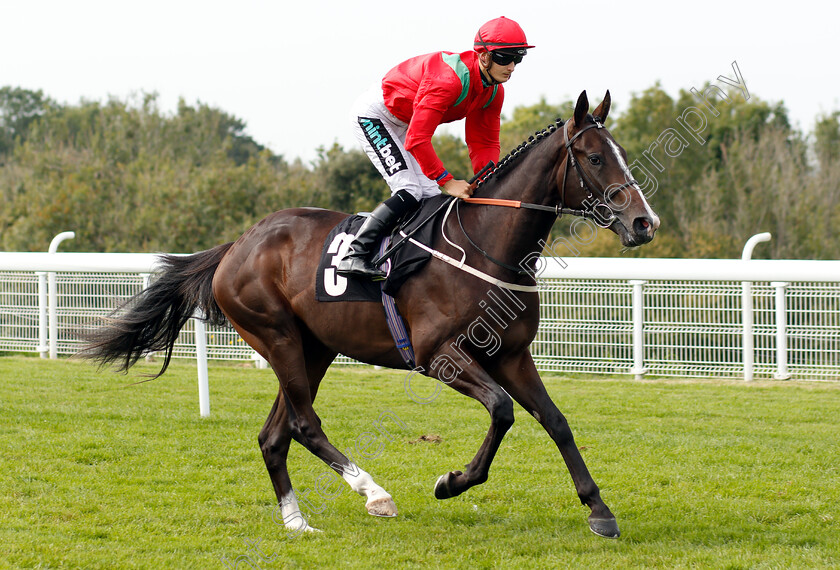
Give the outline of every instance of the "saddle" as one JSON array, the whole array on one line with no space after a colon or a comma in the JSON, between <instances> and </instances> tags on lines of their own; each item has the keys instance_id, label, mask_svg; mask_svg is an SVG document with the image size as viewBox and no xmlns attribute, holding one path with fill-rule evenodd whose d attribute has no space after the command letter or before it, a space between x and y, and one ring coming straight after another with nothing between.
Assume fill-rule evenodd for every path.
<instances>
[{"instance_id":1,"label":"saddle","mask_svg":"<svg viewBox=\"0 0 840 570\"><path fill-rule=\"evenodd\" d=\"M408 279L425 265L431 257L430 253L402 238L408 234L421 243L429 245L436 225L444 213L443 206L453 199L445 194L431 198L424 199L413 215L398 226L391 235L385 237L380 241L377 258L387 257L383 262L387 277L383 282L375 282L339 276L335 269L365 218L362 214L350 216L334 227L328 235L323 246L316 279L316 300L324 302L351 301L380 301L382 293L393 296Z\"/></svg>"}]
</instances>

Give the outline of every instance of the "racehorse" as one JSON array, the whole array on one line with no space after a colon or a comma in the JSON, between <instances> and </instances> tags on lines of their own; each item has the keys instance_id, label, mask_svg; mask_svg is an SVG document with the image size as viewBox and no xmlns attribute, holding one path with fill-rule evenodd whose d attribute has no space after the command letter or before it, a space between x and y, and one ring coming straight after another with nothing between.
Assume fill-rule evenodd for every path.
<instances>
[{"instance_id":1,"label":"racehorse","mask_svg":"<svg viewBox=\"0 0 840 570\"><path fill-rule=\"evenodd\" d=\"M610 91L591 115L585 90L579 97L572 119L549 126L511 153L480 183L472 200L453 200L458 209L434 230L430 247L438 253L415 275L406 281L395 295L396 305L404 320L415 355L415 369L482 403L490 415L490 427L481 447L464 471L451 471L438 478L433 491L438 499L454 497L487 480L490 466L504 436L514 422L513 398L543 426L562 454L581 502L590 507L589 528L602 537L619 537L618 525L581 457L567 421L549 397L528 350L538 330L539 304L533 266L557 217L564 212L583 216L616 233L626 247L651 241L660 223L629 171L625 153L604 126L610 108ZM316 269L326 236L347 214L315 208L296 208L273 213L246 231L237 241L188 256L165 256L164 269L152 285L129 301L106 325L92 332L82 354L103 364L117 362L124 371L150 351L167 351L159 376L167 369L174 343L184 323L199 309L208 321L222 324L226 319L249 345L269 362L279 381L279 392L258 439L286 527L299 531L314 530L300 513L287 468L287 456L292 438L322 460L364 498L370 515L393 517L398 512L390 494L330 443L312 406L320 383L338 352L368 364L408 369L386 325L381 304L370 302L319 302L315 296ZM474 301L489 293L510 309L507 316ZM464 263L445 263L441 259L460 255Z\"/></svg>"}]
</instances>

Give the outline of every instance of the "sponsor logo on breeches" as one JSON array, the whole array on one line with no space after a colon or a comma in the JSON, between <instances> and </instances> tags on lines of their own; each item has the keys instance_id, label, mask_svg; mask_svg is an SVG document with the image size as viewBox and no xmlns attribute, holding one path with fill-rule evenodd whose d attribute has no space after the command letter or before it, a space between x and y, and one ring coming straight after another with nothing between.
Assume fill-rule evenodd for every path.
<instances>
[{"instance_id":1,"label":"sponsor logo on breeches","mask_svg":"<svg viewBox=\"0 0 840 570\"><path fill-rule=\"evenodd\" d=\"M365 134L366 139L375 151L382 165L385 172L390 176L402 170L406 170L408 167L399 149L390 138L388 132L385 128L381 120L374 118L359 117L358 120L360 126Z\"/></svg>"}]
</instances>

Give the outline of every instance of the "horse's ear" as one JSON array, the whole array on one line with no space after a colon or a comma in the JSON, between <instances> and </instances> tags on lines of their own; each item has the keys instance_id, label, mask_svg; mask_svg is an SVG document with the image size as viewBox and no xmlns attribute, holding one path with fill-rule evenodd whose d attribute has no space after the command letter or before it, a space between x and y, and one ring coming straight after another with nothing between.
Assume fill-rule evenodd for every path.
<instances>
[{"instance_id":1,"label":"horse's ear","mask_svg":"<svg viewBox=\"0 0 840 570\"><path fill-rule=\"evenodd\" d=\"M611 98L609 90L607 90L604 98L602 101L593 113L593 115L599 117L602 123L606 121L610 108L611 102Z\"/></svg>"},{"instance_id":2,"label":"horse's ear","mask_svg":"<svg viewBox=\"0 0 840 570\"><path fill-rule=\"evenodd\" d=\"M578 128L582 125L585 118L589 111L589 104L587 96L585 89L580 95L576 104L574 115L575 124Z\"/></svg>"}]
</instances>

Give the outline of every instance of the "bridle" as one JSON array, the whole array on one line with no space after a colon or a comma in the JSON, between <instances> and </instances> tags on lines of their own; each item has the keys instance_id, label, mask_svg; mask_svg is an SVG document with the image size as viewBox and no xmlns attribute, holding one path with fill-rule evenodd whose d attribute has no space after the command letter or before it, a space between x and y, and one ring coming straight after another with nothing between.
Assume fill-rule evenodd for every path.
<instances>
[{"instance_id":1,"label":"bridle","mask_svg":"<svg viewBox=\"0 0 840 570\"><path fill-rule=\"evenodd\" d=\"M563 126L563 133L566 156L564 160L563 178L560 188L560 199L557 205L551 206L504 199L474 198L466 198L456 201L456 215L460 228L470 244L492 262L517 274L534 276L529 272L496 259L476 244L467 233L461 221L459 206L460 201L474 204L503 206L542 211L553 213L559 219L562 215L567 214L593 220L599 227L608 228L616 221L617 217L611 208L595 196L592 190L593 185L574 155L573 144L582 134L593 128L601 129L605 128L599 117L593 117L594 122L581 129L569 139L568 132L568 121ZM565 206L565 189L568 172L568 167L570 163L577 172L581 188L586 192L586 197L583 201L583 208L569 208ZM614 193L620 192L624 188L638 184L633 178L615 189ZM601 194L606 201L606 188Z\"/></svg>"},{"instance_id":2,"label":"bridle","mask_svg":"<svg viewBox=\"0 0 840 570\"><path fill-rule=\"evenodd\" d=\"M608 228L617 218L609 206L595 197L591 188L591 183L573 152L573 143L584 133L592 128L603 129L604 126L598 117L594 117L594 122L579 130L573 137L569 138L568 133L569 122L565 123L563 127L564 144L567 152L560 191L560 200L558 208L558 219L563 212L593 220L599 227ZM586 194L583 204L584 208L580 209L565 208L565 191L569 163L575 168L578 175L580 185ZM635 184L635 180L626 183L617 189L617 192L628 186ZM599 209L605 210L606 214L599 213ZM601 195L606 199L606 189Z\"/></svg>"}]
</instances>

